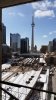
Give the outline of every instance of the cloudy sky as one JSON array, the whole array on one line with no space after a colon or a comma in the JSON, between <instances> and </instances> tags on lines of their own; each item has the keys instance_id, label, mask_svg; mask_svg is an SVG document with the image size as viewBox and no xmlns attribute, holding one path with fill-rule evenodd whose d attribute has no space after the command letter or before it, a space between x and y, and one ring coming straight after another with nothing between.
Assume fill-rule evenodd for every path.
<instances>
[{"instance_id":1,"label":"cloudy sky","mask_svg":"<svg viewBox=\"0 0 56 100\"><path fill-rule=\"evenodd\" d=\"M9 46L10 44L10 33L19 33L21 36L21 38L29 37L30 45L31 47L31 36L32 30L31 26L32 20L32 15L34 11L35 30L34 28L34 44L36 44L38 49L40 49L41 45L48 45L48 42L52 40L56 37L56 0L44 0L44 1L27 4L22 5L18 6L10 7L11 8L6 8L2 10L2 16L3 14L2 19L2 20L4 24L6 27L6 41Z\"/></svg>"}]
</instances>

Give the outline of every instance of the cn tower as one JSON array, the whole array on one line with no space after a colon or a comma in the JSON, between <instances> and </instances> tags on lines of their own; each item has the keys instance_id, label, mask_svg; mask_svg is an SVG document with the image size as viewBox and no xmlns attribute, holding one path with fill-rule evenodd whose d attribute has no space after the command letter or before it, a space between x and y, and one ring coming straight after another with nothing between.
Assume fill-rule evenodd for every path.
<instances>
[{"instance_id":1,"label":"cn tower","mask_svg":"<svg viewBox=\"0 0 56 100\"><path fill-rule=\"evenodd\" d=\"M34 25L35 27L34 18L34 14L33 12L32 19L32 25L31 23L32 28L32 32L31 43L31 51L33 54L34 50Z\"/></svg>"}]
</instances>

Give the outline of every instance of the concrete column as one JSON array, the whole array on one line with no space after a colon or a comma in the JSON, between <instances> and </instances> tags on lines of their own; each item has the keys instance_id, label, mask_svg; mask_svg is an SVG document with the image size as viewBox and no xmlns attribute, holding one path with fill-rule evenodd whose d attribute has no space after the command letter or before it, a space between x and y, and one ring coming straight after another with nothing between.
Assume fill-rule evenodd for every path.
<instances>
[{"instance_id":1,"label":"concrete column","mask_svg":"<svg viewBox=\"0 0 56 100\"><path fill-rule=\"evenodd\" d=\"M2 63L2 9L0 7L0 81L1 79L1 70L2 68L1 69L2 65L1 67ZM2 91L0 89L0 100L2 100ZM1 83L0 85L1 87Z\"/></svg>"}]
</instances>

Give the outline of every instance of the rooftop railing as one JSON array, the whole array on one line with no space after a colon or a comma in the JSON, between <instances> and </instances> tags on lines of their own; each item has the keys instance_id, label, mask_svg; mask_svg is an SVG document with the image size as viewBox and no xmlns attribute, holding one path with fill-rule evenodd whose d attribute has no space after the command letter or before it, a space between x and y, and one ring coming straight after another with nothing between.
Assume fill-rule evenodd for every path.
<instances>
[{"instance_id":1,"label":"rooftop railing","mask_svg":"<svg viewBox=\"0 0 56 100\"><path fill-rule=\"evenodd\" d=\"M5 84L6 86L9 85L9 86L17 87L18 89L23 87L23 90L25 88L25 89L31 89L32 91L31 95L28 95L28 97L27 97L28 99L25 100L56 100L55 98L56 97L56 93L51 91L46 91L46 90L43 90L38 88L30 87L29 86L19 85L19 84L9 83L10 82L0 81L0 84ZM20 98L18 94L18 97L15 96L12 94L12 91L11 88L7 88L6 90L5 88L2 87L0 87L1 90L5 93L5 95L2 96L4 98L2 100L20 100ZM24 95L27 95L27 92L25 94L24 93L20 93L21 95L24 94ZM43 95L45 95L45 99L44 98ZM17 90L16 93L17 93ZM19 92L18 93L19 94ZM6 94L8 94L6 95ZM30 99L30 98L32 98ZM38 93L38 94L37 94ZM43 93L44 93L44 94ZM30 98L29 98L30 97ZM35 99L34 99L35 98Z\"/></svg>"}]
</instances>

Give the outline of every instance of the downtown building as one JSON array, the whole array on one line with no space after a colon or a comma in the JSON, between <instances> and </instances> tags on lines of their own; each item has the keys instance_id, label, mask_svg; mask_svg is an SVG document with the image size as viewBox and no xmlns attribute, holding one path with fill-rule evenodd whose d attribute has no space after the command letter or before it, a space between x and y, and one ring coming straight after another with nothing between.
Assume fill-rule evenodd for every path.
<instances>
[{"instance_id":1,"label":"downtown building","mask_svg":"<svg viewBox=\"0 0 56 100\"><path fill-rule=\"evenodd\" d=\"M6 27L2 22L2 63L6 63L8 60L9 59L11 58L11 51L10 47L6 44Z\"/></svg>"},{"instance_id":2,"label":"downtown building","mask_svg":"<svg viewBox=\"0 0 56 100\"><path fill-rule=\"evenodd\" d=\"M48 48L48 52L52 52L53 50L53 41L49 41Z\"/></svg>"},{"instance_id":3,"label":"downtown building","mask_svg":"<svg viewBox=\"0 0 56 100\"><path fill-rule=\"evenodd\" d=\"M53 51L56 51L56 38L54 38L53 41Z\"/></svg>"},{"instance_id":4,"label":"downtown building","mask_svg":"<svg viewBox=\"0 0 56 100\"><path fill-rule=\"evenodd\" d=\"M41 54L42 53L46 53L48 49L48 46L46 45L42 45L40 49Z\"/></svg>"},{"instance_id":5,"label":"downtown building","mask_svg":"<svg viewBox=\"0 0 56 100\"><path fill-rule=\"evenodd\" d=\"M27 38L22 38L21 41L21 50L20 50L22 55L24 53L29 53L29 38L25 37Z\"/></svg>"},{"instance_id":6,"label":"downtown building","mask_svg":"<svg viewBox=\"0 0 56 100\"><path fill-rule=\"evenodd\" d=\"M7 63L10 58L11 60L11 50L10 46L9 46L6 44L2 44L2 63Z\"/></svg>"},{"instance_id":7,"label":"downtown building","mask_svg":"<svg viewBox=\"0 0 56 100\"><path fill-rule=\"evenodd\" d=\"M2 44L6 44L6 27L2 22Z\"/></svg>"},{"instance_id":8,"label":"downtown building","mask_svg":"<svg viewBox=\"0 0 56 100\"><path fill-rule=\"evenodd\" d=\"M10 33L10 46L12 50L12 52L16 52L20 53L20 38L21 38L20 34L17 33L15 34Z\"/></svg>"},{"instance_id":9,"label":"downtown building","mask_svg":"<svg viewBox=\"0 0 56 100\"><path fill-rule=\"evenodd\" d=\"M49 41L48 48L48 52L55 52L56 50L56 38L54 38L53 41Z\"/></svg>"}]
</instances>

